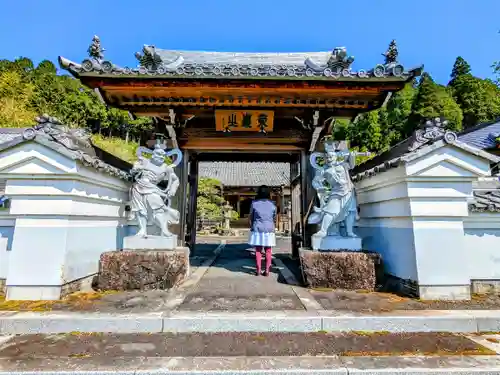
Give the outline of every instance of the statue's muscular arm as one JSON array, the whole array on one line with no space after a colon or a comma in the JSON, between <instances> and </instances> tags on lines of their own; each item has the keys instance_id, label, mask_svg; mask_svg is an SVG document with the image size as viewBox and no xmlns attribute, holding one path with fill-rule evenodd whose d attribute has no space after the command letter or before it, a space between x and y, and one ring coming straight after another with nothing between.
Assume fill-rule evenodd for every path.
<instances>
[{"instance_id":1,"label":"statue's muscular arm","mask_svg":"<svg viewBox=\"0 0 500 375\"><path fill-rule=\"evenodd\" d=\"M179 178L178 177L175 173L173 168L171 166L167 166L166 169L165 180L168 182L167 193L170 197L174 196L179 186L180 182Z\"/></svg>"},{"instance_id":2,"label":"statue's muscular arm","mask_svg":"<svg viewBox=\"0 0 500 375\"><path fill-rule=\"evenodd\" d=\"M142 171L143 167L143 163L142 159L140 159L134 163L132 169L130 170L130 174L134 177Z\"/></svg>"}]
</instances>

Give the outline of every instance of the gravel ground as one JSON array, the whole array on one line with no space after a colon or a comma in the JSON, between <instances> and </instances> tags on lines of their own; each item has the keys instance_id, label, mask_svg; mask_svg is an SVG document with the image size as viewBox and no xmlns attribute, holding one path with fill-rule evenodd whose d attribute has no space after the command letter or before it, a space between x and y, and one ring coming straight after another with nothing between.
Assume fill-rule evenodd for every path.
<instances>
[{"instance_id":1,"label":"gravel ground","mask_svg":"<svg viewBox=\"0 0 500 375\"><path fill-rule=\"evenodd\" d=\"M468 301L421 301L417 299L408 298L389 293L349 291L341 290L328 290L312 289L310 292L325 310L344 310L356 312L379 312L399 310L493 310L500 309L500 295L482 296L473 296L472 300Z\"/></svg>"},{"instance_id":2,"label":"gravel ground","mask_svg":"<svg viewBox=\"0 0 500 375\"><path fill-rule=\"evenodd\" d=\"M0 347L0 357L12 359L68 357L72 358L93 357L205 357L222 356L226 357L239 356L255 357L292 356L330 356L334 355L353 356L422 355L493 355L493 352L463 336L443 333L410 333L399 334L358 332L329 334L325 333L264 333L164 334L97 334L33 335L17 336Z\"/></svg>"}]
</instances>

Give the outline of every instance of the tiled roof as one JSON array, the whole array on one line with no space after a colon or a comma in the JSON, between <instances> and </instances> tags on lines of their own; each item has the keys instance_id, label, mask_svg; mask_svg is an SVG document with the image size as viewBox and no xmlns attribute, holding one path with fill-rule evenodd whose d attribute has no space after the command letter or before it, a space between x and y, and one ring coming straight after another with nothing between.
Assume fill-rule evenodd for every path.
<instances>
[{"instance_id":1,"label":"tiled roof","mask_svg":"<svg viewBox=\"0 0 500 375\"><path fill-rule=\"evenodd\" d=\"M500 163L500 158L478 147L463 141L459 136L453 132L449 131L443 126L446 124L439 119L434 119L426 122L421 128L417 129L413 135L397 144L388 150L360 164L351 170L351 175L354 181L359 181L385 171L392 168L396 168L437 149L447 144L451 144L468 152L484 158L494 163Z\"/></svg>"},{"instance_id":2,"label":"tiled roof","mask_svg":"<svg viewBox=\"0 0 500 375\"><path fill-rule=\"evenodd\" d=\"M500 189L495 189L490 191L482 190L478 190L474 191L474 196L473 200L469 204L469 210L473 212L500 212Z\"/></svg>"},{"instance_id":3,"label":"tiled roof","mask_svg":"<svg viewBox=\"0 0 500 375\"><path fill-rule=\"evenodd\" d=\"M130 175L128 171L132 166L128 163L94 146L81 129L70 129L64 126L58 119L47 115L43 115L36 118L38 124L30 128L0 128L0 152L25 142L29 142L33 141L43 145L72 159L77 160L86 166L91 167L116 177L126 180L130 180Z\"/></svg>"},{"instance_id":4,"label":"tiled roof","mask_svg":"<svg viewBox=\"0 0 500 375\"><path fill-rule=\"evenodd\" d=\"M218 179L224 186L250 186L254 187L262 185L266 185L272 187L276 187L290 184L290 165L286 163L256 162L199 162L199 177Z\"/></svg>"},{"instance_id":5,"label":"tiled roof","mask_svg":"<svg viewBox=\"0 0 500 375\"><path fill-rule=\"evenodd\" d=\"M376 80L385 79L393 81L407 81L421 74L422 66L408 70L397 61L375 65L372 69L355 71L350 68L355 58L349 55L345 47L336 47L333 51L315 52L273 53L268 52L262 53L230 52L166 50L150 45L144 45L143 50L135 54L140 64L138 68L122 67L104 59L103 50L99 39L96 35L90 48L94 50L90 59L85 59L79 64L60 56L59 61L61 67L76 76L95 75L145 76L150 75L170 77L196 77L197 79L212 78L262 79L264 77L275 79L326 80Z\"/></svg>"},{"instance_id":6,"label":"tiled roof","mask_svg":"<svg viewBox=\"0 0 500 375\"><path fill-rule=\"evenodd\" d=\"M469 203L469 210L472 212L500 212L500 181L499 177L492 177L487 179L473 182L473 196Z\"/></svg>"},{"instance_id":7,"label":"tiled roof","mask_svg":"<svg viewBox=\"0 0 500 375\"><path fill-rule=\"evenodd\" d=\"M464 133L459 134L458 139L463 142L480 149L491 149L497 147L494 139L496 136L500 136L500 119L498 119L493 122L490 122L478 125L463 132Z\"/></svg>"},{"instance_id":8,"label":"tiled roof","mask_svg":"<svg viewBox=\"0 0 500 375\"><path fill-rule=\"evenodd\" d=\"M0 128L0 144L8 142L12 140L17 137L22 137L22 134L25 128Z\"/></svg>"}]
</instances>

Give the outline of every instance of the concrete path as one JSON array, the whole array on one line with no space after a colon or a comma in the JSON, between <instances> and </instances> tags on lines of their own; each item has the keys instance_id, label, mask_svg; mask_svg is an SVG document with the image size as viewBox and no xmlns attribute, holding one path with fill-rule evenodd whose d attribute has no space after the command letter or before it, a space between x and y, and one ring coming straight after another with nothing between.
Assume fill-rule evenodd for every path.
<instances>
[{"instance_id":1,"label":"concrete path","mask_svg":"<svg viewBox=\"0 0 500 375\"><path fill-rule=\"evenodd\" d=\"M304 310L304 307L293 290L280 275L279 270L273 268L269 277L255 275L256 271L255 257L251 248L245 244L234 244L228 243L218 257L194 288L187 295L184 301L177 309L184 311L236 311L247 310L258 311L281 310Z\"/></svg>"}]
</instances>

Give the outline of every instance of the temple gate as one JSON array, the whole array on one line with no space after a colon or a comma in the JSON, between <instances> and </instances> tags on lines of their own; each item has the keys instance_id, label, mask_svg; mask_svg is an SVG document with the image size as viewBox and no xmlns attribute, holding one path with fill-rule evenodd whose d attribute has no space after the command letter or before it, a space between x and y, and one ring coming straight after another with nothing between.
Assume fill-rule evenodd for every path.
<instances>
[{"instance_id":1,"label":"temple gate","mask_svg":"<svg viewBox=\"0 0 500 375\"><path fill-rule=\"evenodd\" d=\"M181 220L177 230L181 245L187 243L192 247L196 240L196 206L198 171L198 161L276 161L290 163L292 213L293 253L297 255L299 243L309 246L311 230L305 221L316 195L310 184L312 171L309 162L309 154L317 149L320 138L331 133L337 118L355 118L358 114L379 108L397 91L421 73L423 67L407 70L398 62L397 53L385 54L385 61L369 70L355 70L351 68L354 58L348 55L345 48L336 48L331 52L297 53L250 53L194 52L162 50L152 46L144 46L143 51L135 54L140 64L135 68L121 67L105 59L99 38L95 36L89 50L89 57L79 64L59 56L60 65L87 86L93 89L106 105L129 111L131 116L150 116L154 118L157 133L163 134L168 140L167 148L179 148L183 155L182 163L177 168L180 180L177 206L181 214Z\"/></svg>"}]
</instances>

